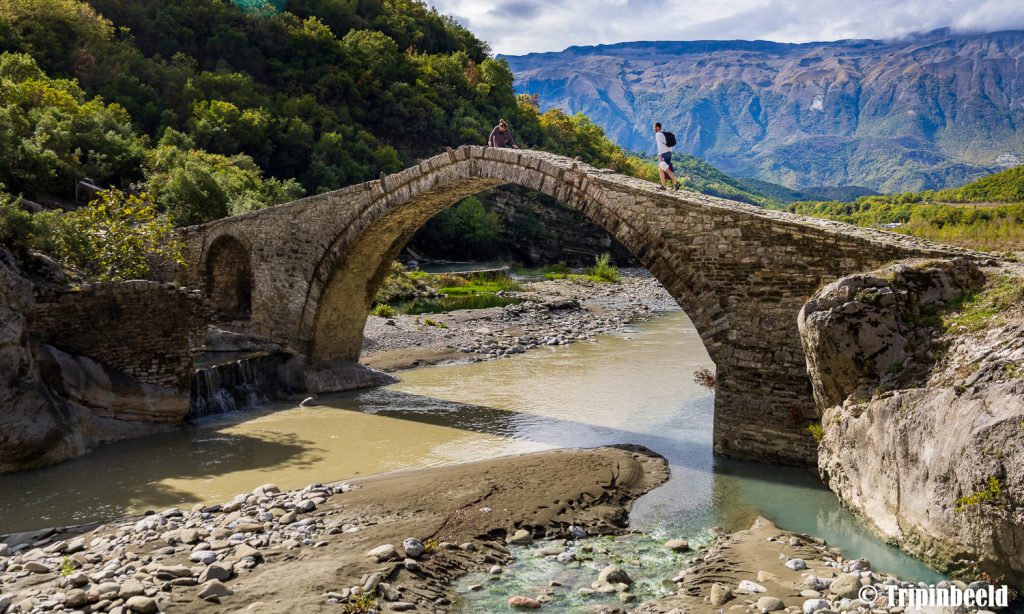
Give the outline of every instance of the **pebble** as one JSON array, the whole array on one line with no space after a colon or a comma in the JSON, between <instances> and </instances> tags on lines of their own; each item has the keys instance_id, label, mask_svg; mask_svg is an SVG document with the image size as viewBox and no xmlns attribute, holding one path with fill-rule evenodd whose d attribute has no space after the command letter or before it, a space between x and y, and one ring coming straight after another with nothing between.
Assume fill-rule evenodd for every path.
<instances>
[{"instance_id":1,"label":"pebble","mask_svg":"<svg viewBox=\"0 0 1024 614\"><path fill-rule=\"evenodd\" d=\"M420 540L412 537L410 537L403 540L402 547L407 558L417 559L425 553L425 546Z\"/></svg>"},{"instance_id":2,"label":"pebble","mask_svg":"<svg viewBox=\"0 0 1024 614\"><path fill-rule=\"evenodd\" d=\"M757 600L756 607L760 612L772 612L782 610L785 608L783 601L777 597L765 596Z\"/></svg>"},{"instance_id":3,"label":"pebble","mask_svg":"<svg viewBox=\"0 0 1024 614\"><path fill-rule=\"evenodd\" d=\"M806 569L807 566L804 560L799 558L794 558L786 561L785 566L791 570L797 571Z\"/></svg>"},{"instance_id":4,"label":"pebble","mask_svg":"<svg viewBox=\"0 0 1024 614\"><path fill-rule=\"evenodd\" d=\"M819 598L817 599L809 599L804 602L802 606L803 614L812 614L821 610L827 610L830 606L828 601Z\"/></svg>"},{"instance_id":5,"label":"pebble","mask_svg":"<svg viewBox=\"0 0 1024 614\"><path fill-rule=\"evenodd\" d=\"M529 597L518 595L508 598L507 604L511 607L526 609L540 609L543 605L537 600Z\"/></svg>"},{"instance_id":6,"label":"pebble","mask_svg":"<svg viewBox=\"0 0 1024 614\"><path fill-rule=\"evenodd\" d=\"M390 544L383 544L367 552L367 556L374 559L378 563L389 561L398 558L398 553L394 546Z\"/></svg>"},{"instance_id":7,"label":"pebble","mask_svg":"<svg viewBox=\"0 0 1024 614\"><path fill-rule=\"evenodd\" d=\"M688 541L684 539L673 539L666 542L665 546L669 549L675 552L684 552L689 550L690 548Z\"/></svg>"},{"instance_id":8,"label":"pebble","mask_svg":"<svg viewBox=\"0 0 1024 614\"><path fill-rule=\"evenodd\" d=\"M220 599L218 598L234 595L233 591L219 580L210 580L203 585L197 596L202 599Z\"/></svg>"},{"instance_id":9,"label":"pebble","mask_svg":"<svg viewBox=\"0 0 1024 614\"><path fill-rule=\"evenodd\" d=\"M729 587L720 583L714 583L711 587L709 596L711 605L714 606L721 606L732 598L732 593Z\"/></svg>"},{"instance_id":10,"label":"pebble","mask_svg":"<svg viewBox=\"0 0 1024 614\"><path fill-rule=\"evenodd\" d=\"M145 596L136 596L128 599L124 604L130 611L139 613L140 614L154 614L159 611L158 604L153 598Z\"/></svg>"},{"instance_id":11,"label":"pebble","mask_svg":"<svg viewBox=\"0 0 1024 614\"><path fill-rule=\"evenodd\" d=\"M217 553L209 550L199 550L191 553L189 557L190 561L209 565L217 560Z\"/></svg>"},{"instance_id":12,"label":"pebble","mask_svg":"<svg viewBox=\"0 0 1024 614\"><path fill-rule=\"evenodd\" d=\"M610 584L620 584L631 585L633 581L625 570L615 565L608 565L601 570L598 577L598 582L604 582Z\"/></svg>"},{"instance_id":13,"label":"pebble","mask_svg":"<svg viewBox=\"0 0 1024 614\"><path fill-rule=\"evenodd\" d=\"M524 529L517 529L510 537L506 539L506 542L510 544L521 545L532 543L532 534L528 531Z\"/></svg>"}]
</instances>

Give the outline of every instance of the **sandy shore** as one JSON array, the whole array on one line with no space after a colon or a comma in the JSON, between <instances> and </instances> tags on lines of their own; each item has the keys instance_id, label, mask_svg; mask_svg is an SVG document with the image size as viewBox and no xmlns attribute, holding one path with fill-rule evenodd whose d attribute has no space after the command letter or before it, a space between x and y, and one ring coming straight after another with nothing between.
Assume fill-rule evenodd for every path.
<instances>
[{"instance_id":1,"label":"sandy shore","mask_svg":"<svg viewBox=\"0 0 1024 614\"><path fill-rule=\"evenodd\" d=\"M503 293L527 301L517 305L415 316L399 315L388 318L370 316L365 327L361 362L373 368L390 371L454 361L479 361L503 358L547 345L559 345L592 341L596 335L620 331L630 322L654 312L679 308L667 291L644 269L625 269L619 283L605 283L568 279L526 283L520 291ZM427 324L427 320L444 326Z\"/></svg>"},{"instance_id":2,"label":"sandy shore","mask_svg":"<svg viewBox=\"0 0 1024 614\"><path fill-rule=\"evenodd\" d=\"M505 544L544 538L571 538L589 534L619 534L627 528L628 509L634 500L669 478L665 460L645 449L626 446L579 450L559 450L379 476L281 493L272 485L262 486L222 505L170 510L99 527L86 533L56 533L30 540L7 537L0 549L0 613L48 610L87 612L339 612L348 604L376 602L376 611L446 612L450 584L462 575L499 567L511 559Z\"/></svg>"}]
</instances>

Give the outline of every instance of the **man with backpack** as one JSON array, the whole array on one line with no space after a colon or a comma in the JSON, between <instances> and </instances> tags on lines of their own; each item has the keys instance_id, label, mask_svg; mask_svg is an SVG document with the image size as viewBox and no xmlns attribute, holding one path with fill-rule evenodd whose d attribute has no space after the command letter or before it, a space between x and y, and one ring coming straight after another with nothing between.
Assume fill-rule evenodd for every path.
<instances>
[{"instance_id":1,"label":"man with backpack","mask_svg":"<svg viewBox=\"0 0 1024 614\"><path fill-rule=\"evenodd\" d=\"M662 130L662 126L660 122L655 122L654 127L655 137L658 156L658 162L659 174L661 185L660 190L666 190L666 181L670 179L673 183L673 189L678 191L680 184L674 173L674 168L672 164L672 148L676 145L676 140L673 133Z\"/></svg>"}]
</instances>

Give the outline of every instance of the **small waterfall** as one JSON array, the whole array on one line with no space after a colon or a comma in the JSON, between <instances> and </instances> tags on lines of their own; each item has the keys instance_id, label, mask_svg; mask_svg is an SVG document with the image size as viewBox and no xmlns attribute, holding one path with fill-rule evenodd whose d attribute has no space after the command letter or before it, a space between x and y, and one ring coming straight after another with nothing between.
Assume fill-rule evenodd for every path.
<instances>
[{"instance_id":1,"label":"small waterfall","mask_svg":"<svg viewBox=\"0 0 1024 614\"><path fill-rule=\"evenodd\" d=\"M281 353L265 353L245 356L231 360L220 359L195 369L192 383L188 419L192 420L228 412L250 409L271 401L283 399L292 394L300 391L302 387L301 372L293 355Z\"/></svg>"}]
</instances>

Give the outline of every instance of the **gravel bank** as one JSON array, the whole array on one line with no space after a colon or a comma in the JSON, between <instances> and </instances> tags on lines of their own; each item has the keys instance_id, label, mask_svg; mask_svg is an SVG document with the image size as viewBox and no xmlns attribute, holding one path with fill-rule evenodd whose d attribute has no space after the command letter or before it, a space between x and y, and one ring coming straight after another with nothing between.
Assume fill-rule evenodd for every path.
<instances>
[{"instance_id":1,"label":"gravel bank","mask_svg":"<svg viewBox=\"0 0 1024 614\"><path fill-rule=\"evenodd\" d=\"M644 448L626 446L579 450L558 450L438 468L389 474L343 483L313 485L285 493L268 483L221 505L169 510L98 527L88 532L46 531L0 538L0 612L238 612L338 612L357 603L376 611L447 612L449 587L456 578L473 571L499 572L510 559L506 544L528 542L542 537L563 538L625 532L630 503L668 478L667 462Z\"/></svg>"},{"instance_id":2,"label":"gravel bank","mask_svg":"<svg viewBox=\"0 0 1024 614\"><path fill-rule=\"evenodd\" d=\"M524 303L500 307L415 316L401 315L390 318L369 316L364 333L362 362L371 367L387 371L452 361L482 361L510 356L543 346L593 341L596 335L621 331L629 323L654 312L680 309L675 301L661 285L643 269L625 269L619 283L605 283L568 279L526 283L520 291L504 293L509 296L524 299Z\"/></svg>"}]
</instances>

